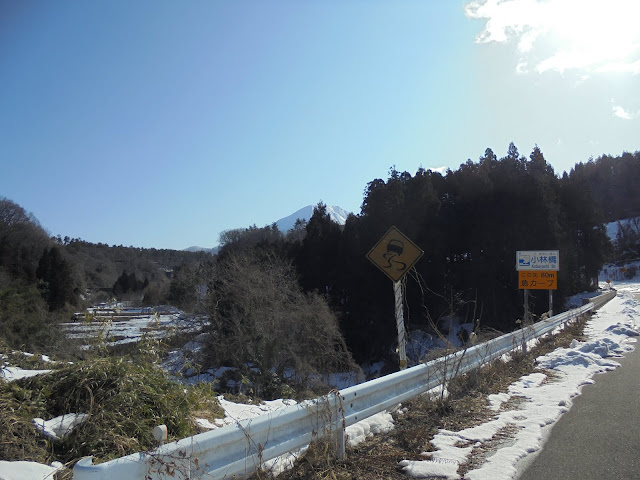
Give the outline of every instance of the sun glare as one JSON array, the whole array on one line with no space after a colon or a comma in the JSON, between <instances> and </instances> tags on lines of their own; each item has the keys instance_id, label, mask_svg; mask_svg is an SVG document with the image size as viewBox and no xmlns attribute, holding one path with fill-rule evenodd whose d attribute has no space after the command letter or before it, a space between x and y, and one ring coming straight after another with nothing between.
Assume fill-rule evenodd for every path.
<instances>
[{"instance_id":1,"label":"sun glare","mask_svg":"<svg viewBox=\"0 0 640 480\"><path fill-rule=\"evenodd\" d=\"M555 15L550 16L551 31L557 42L558 52L539 66L538 70L572 68L602 67L611 62L619 62L630 58L640 49L640 34L635 24L640 14L640 2L613 0L601 1L567 0L558 3Z\"/></svg>"},{"instance_id":2,"label":"sun glare","mask_svg":"<svg viewBox=\"0 0 640 480\"><path fill-rule=\"evenodd\" d=\"M511 38L517 39L518 50L524 56L517 68L521 72L525 71L527 55L542 43L550 49L542 60L538 60L536 70L541 73L548 70L563 71L570 69L582 69L588 71L624 71L634 73L640 73L640 31L637 27L637 20L640 16L640 0L490 0L486 2L478 1L469 3L464 9L470 18L486 19L485 29L477 36L478 43L503 42Z\"/></svg>"}]
</instances>

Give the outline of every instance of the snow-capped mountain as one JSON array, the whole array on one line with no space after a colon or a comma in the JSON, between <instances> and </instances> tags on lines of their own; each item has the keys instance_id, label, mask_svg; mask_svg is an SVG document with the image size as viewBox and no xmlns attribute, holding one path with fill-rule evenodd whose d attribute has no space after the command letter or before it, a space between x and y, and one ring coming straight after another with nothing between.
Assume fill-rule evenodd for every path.
<instances>
[{"instance_id":1,"label":"snow-capped mountain","mask_svg":"<svg viewBox=\"0 0 640 480\"><path fill-rule=\"evenodd\" d=\"M276 222L278 228L281 232L285 233L292 229L297 219L309 221L313 213L314 206L310 205L302 208L289 216L282 218ZM340 225L344 225L349 214L349 213L340 207L327 205L326 210L332 220Z\"/></svg>"},{"instance_id":2,"label":"snow-capped mountain","mask_svg":"<svg viewBox=\"0 0 640 480\"><path fill-rule=\"evenodd\" d=\"M296 220L301 219L308 222L313 214L314 207L313 205L309 205L300 209L294 213L275 222L278 228L281 232L286 233L295 225ZM326 210L330 218L335 222L341 225L345 225L347 217L350 213L338 206L331 206L327 205ZM210 248L206 248L198 246L194 246L184 249L185 250L194 252L197 251L205 251L214 255L218 253L219 247Z\"/></svg>"}]
</instances>

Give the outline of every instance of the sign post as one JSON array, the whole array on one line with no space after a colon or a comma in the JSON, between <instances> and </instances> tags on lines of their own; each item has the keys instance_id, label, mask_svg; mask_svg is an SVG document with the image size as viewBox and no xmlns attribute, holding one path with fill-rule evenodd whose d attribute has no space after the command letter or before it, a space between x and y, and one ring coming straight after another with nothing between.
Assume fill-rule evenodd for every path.
<instances>
[{"instance_id":1,"label":"sign post","mask_svg":"<svg viewBox=\"0 0 640 480\"><path fill-rule=\"evenodd\" d=\"M549 291L549 315L553 315L553 290L557 290L557 286L559 266L559 251L555 250L546 250L542 251L516 251L516 269L518 272L518 283L519 289L524 289L524 320L526 324L530 317L528 301L528 294L530 289Z\"/></svg>"},{"instance_id":2,"label":"sign post","mask_svg":"<svg viewBox=\"0 0 640 480\"><path fill-rule=\"evenodd\" d=\"M403 300L402 285L401 281L393 282L395 303L395 316L398 338L398 344L399 366L401 370L407 368L406 343L406 334L403 315Z\"/></svg>"},{"instance_id":3,"label":"sign post","mask_svg":"<svg viewBox=\"0 0 640 480\"><path fill-rule=\"evenodd\" d=\"M398 351L400 363L400 369L405 369L407 365L406 348L406 335L403 314L403 295L402 280L406 274L424 254L420 248L396 228L392 226L368 253L366 257L393 281L395 305L395 316L398 335Z\"/></svg>"}]
</instances>

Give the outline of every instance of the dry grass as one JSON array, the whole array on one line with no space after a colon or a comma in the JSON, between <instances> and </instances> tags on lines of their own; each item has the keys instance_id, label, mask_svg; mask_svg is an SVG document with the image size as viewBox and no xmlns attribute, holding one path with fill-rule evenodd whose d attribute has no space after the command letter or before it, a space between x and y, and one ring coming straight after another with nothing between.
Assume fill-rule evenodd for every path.
<instances>
[{"instance_id":1,"label":"dry grass","mask_svg":"<svg viewBox=\"0 0 640 480\"><path fill-rule=\"evenodd\" d=\"M508 386L524 375L538 371L535 359L560 347L567 347L574 338L581 339L585 318L568 326L558 335L540 340L538 345L526 354L514 354L510 362L497 361L453 380L447 387L449 395L444 399L421 396L403 404L402 413L394 415L395 427L388 433L370 438L367 442L355 448L348 448L346 461L340 462L334 461L332 449L314 446L291 470L278 477L284 480L302 479L325 480L384 480L407 479L398 464L402 460L424 460L425 456L420 454L434 450L430 442L439 429L458 431L484 423L495 416L495 412L488 408L487 394L507 392ZM459 474L464 475L467 471L480 465L487 451L498 446L514 433L513 429L505 428L483 447L474 449L469 462L460 467ZM255 475L256 480L265 476Z\"/></svg>"},{"instance_id":2,"label":"dry grass","mask_svg":"<svg viewBox=\"0 0 640 480\"><path fill-rule=\"evenodd\" d=\"M370 479L407 479L398 466L401 460L410 458L403 449L393 445L391 438L386 434L380 437L387 440L372 439L349 451L347 458L343 462L336 461L331 446L323 442L313 443L303 458L290 470L280 475L278 479L343 480ZM249 480L262 480L268 477L263 473L258 473Z\"/></svg>"},{"instance_id":3,"label":"dry grass","mask_svg":"<svg viewBox=\"0 0 640 480\"><path fill-rule=\"evenodd\" d=\"M48 441L36 435L31 420L42 413L42 409L28 400L30 396L28 392L16 385L0 381L0 459L11 461L22 460L26 459L43 463L51 462L51 457L48 446Z\"/></svg>"},{"instance_id":4,"label":"dry grass","mask_svg":"<svg viewBox=\"0 0 640 480\"><path fill-rule=\"evenodd\" d=\"M206 385L186 387L171 380L157 367L149 363L138 364L121 359L102 358L66 366L49 374L10 382L0 381L0 458L7 460L26 460L48 463L55 460L71 466L83 456L92 455L97 462L155 448L157 444L152 434L153 427L159 424L167 425L171 441L199 433L195 421L195 413L211 420L224 415L211 388ZM68 413L88 413L91 419L76 427L64 440L52 441L37 434L31 421L37 416L46 420Z\"/></svg>"},{"instance_id":5,"label":"dry grass","mask_svg":"<svg viewBox=\"0 0 640 480\"><path fill-rule=\"evenodd\" d=\"M185 387L170 380L143 355L127 359L97 358L62 367L50 374L9 383L0 380L0 458L6 460L29 460L45 463L60 461L70 466L83 456L92 455L99 461L154 448L155 444L151 431L156 424L167 424L172 439L182 438L198 432L192 419L196 416L212 420L224 415L210 386ZM322 442L314 443L291 470L281 475L282 479L350 480L407 479L398 464L402 459L424 460L422 453L433 449L430 442L439 429L459 430L482 423L496 414L488 408L487 394L506 392L509 385L522 376L536 370L535 358L561 346L568 346L574 338L582 338L583 321L567 328L557 336L543 341L527 355L518 354L508 363L496 362L457 378L448 385L448 398L434 399L422 396L405 403L401 413L395 413L395 428L387 433L373 437L356 447L348 449L346 461L336 461L331 445ZM66 439L55 443L37 435L31 421L35 417L48 419L65 413L90 413L91 420L80 426ZM477 449L468 464L461 466L460 474L479 464L490 445ZM47 366L37 357L20 357L23 365L41 368ZM497 445L512 433L507 430L499 432L494 441ZM65 470L57 479L71 478L70 470ZM256 480L267 478L267 474L259 472L252 477Z\"/></svg>"}]
</instances>

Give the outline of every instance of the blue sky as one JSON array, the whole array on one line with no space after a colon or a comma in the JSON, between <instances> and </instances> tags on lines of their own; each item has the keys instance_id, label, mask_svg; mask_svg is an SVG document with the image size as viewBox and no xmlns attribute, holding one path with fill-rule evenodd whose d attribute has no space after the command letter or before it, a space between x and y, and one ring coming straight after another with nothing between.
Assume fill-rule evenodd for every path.
<instances>
[{"instance_id":1,"label":"blue sky","mask_svg":"<svg viewBox=\"0 0 640 480\"><path fill-rule=\"evenodd\" d=\"M359 214L366 184L376 178L386 179L390 166L413 173L420 167L456 169L468 159L477 160L488 146L503 157L511 140L525 156L537 144L558 174L591 157L640 150L640 34L636 24L640 9L636 2L617 0L363 1L168 1L164 0L28 1L0 2L0 193L33 213L50 233L114 245L181 249L192 245L215 246L222 230L253 225L263 226L319 200Z\"/></svg>"}]
</instances>

